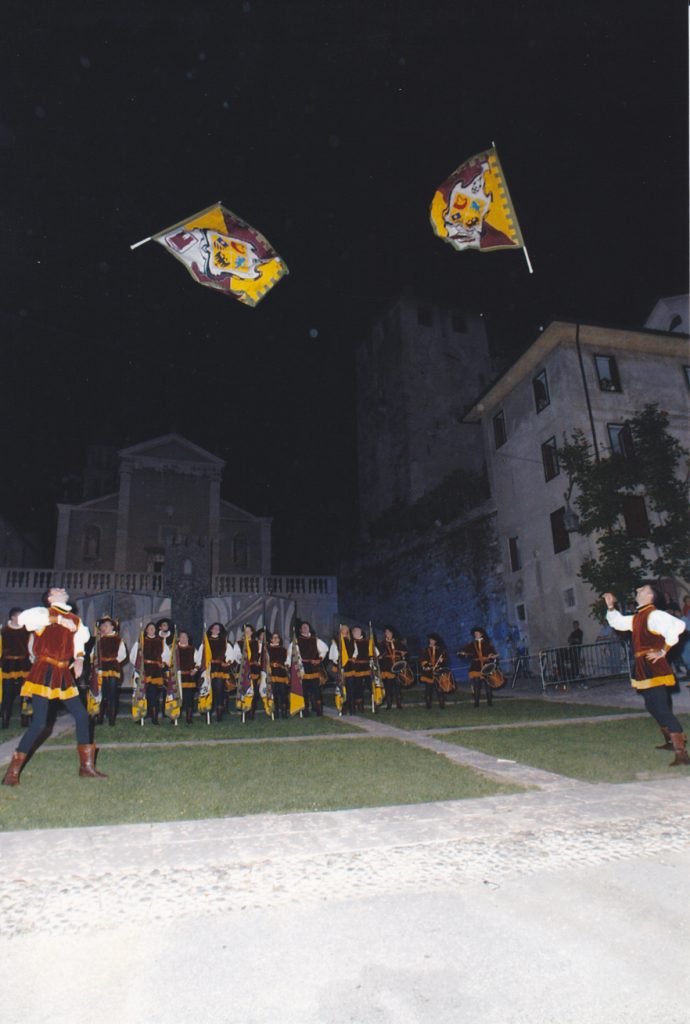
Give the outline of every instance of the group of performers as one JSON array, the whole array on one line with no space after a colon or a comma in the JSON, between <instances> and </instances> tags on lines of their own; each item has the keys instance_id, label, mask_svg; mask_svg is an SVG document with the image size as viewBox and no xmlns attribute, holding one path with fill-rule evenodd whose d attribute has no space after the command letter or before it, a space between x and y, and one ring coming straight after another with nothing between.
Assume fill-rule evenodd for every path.
<instances>
[{"instance_id":1,"label":"group of performers","mask_svg":"<svg viewBox=\"0 0 690 1024\"><path fill-rule=\"evenodd\" d=\"M146 624L128 656L134 670L132 716L157 725L163 714L176 723L181 713L191 726L195 711L221 722L233 698L244 719L252 719L260 706L273 718L287 718L295 713L323 715L323 685L335 681L335 703L340 714L359 714L370 705L372 711L403 707L403 691L416 682L405 644L391 625L385 628L380 646L358 626L342 625L330 646L315 634L308 622L301 622L287 646L280 634L246 624L238 641L231 641L223 624L215 622L206 630L202 644L196 647L187 631L173 632L168 619ZM1 634L0 669L2 726L7 729L16 697L22 701L23 724L29 723L3 780L5 785L17 785L25 762L46 733L50 702L60 700L75 720L80 777L105 778L96 767L97 750L93 741L93 721L115 725L123 670L128 654L115 619L107 615L98 620L94 639L71 607L65 589L55 587L46 593L45 606L24 610L13 608ZM674 750L673 765L690 765L681 724L673 712L670 690L677 684L666 655L684 630L684 622L655 607L658 597L653 584L643 583L636 591L637 611L628 617L617 611L614 594L604 594L609 624L617 631L631 630L635 667L632 684L643 696L647 710L659 724L664 740L659 749ZM483 692L489 707L493 702L493 690L503 684L495 649L483 629L477 625L457 655L468 659L474 706L478 706ZM419 660L425 707L431 709L435 695L441 710L456 686L447 649L437 633L429 633ZM76 681L87 678L86 707ZM90 647L90 669L83 673L86 648Z\"/></svg>"}]
</instances>

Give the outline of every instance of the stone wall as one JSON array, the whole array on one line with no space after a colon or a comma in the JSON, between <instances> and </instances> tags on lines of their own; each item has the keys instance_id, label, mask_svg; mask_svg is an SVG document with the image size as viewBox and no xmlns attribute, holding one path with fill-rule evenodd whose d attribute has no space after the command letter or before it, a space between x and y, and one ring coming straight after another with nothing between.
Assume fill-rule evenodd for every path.
<instances>
[{"instance_id":1,"label":"stone wall","mask_svg":"<svg viewBox=\"0 0 690 1024\"><path fill-rule=\"evenodd\" d=\"M478 624L485 628L500 650L506 651L508 623L501 576L494 569L500 562L496 549L495 513L486 505L472 513L446 524L368 544L343 566L339 578L340 607L343 621L365 625L371 619L380 637L384 624L393 624L409 642L411 652L424 645L428 631L439 632L452 654L468 640L471 627Z\"/></svg>"}]
</instances>

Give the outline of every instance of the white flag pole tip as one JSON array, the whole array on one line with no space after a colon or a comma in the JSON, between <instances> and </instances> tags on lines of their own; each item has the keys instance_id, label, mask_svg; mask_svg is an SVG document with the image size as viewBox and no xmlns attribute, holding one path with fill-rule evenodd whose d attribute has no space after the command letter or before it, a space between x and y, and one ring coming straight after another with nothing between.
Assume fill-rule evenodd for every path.
<instances>
[{"instance_id":1,"label":"white flag pole tip","mask_svg":"<svg viewBox=\"0 0 690 1024\"><path fill-rule=\"evenodd\" d=\"M528 253L527 249L523 244L523 250L524 254L530 274L533 274L533 270L530 259Z\"/></svg>"},{"instance_id":2,"label":"white flag pole tip","mask_svg":"<svg viewBox=\"0 0 690 1024\"><path fill-rule=\"evenodd\" d=\"M130 246L130 250L133 250L143 245L152 240L152 236L150 236Z\"/></svg>"}]
</instances>

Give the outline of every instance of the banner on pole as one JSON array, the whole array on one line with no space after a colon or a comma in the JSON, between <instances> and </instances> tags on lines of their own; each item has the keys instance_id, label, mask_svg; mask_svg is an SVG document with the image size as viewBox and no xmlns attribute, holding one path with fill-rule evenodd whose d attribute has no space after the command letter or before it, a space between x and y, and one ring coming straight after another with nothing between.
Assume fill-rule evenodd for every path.
<instances>
[{"instance_id":1,"label":"banner on pole","mask_svg":"<svg viewBox=\"0 0 690 1024\"><path fill-rule=\"evenodd\" d=\"M459 251L470 249L485 252L503 249L524 249L523 239L495 146L466 160L439 186L433 197L430 209L430 220L435 233Z\"/></svg>"},{"instance_id":2,"label":"banner on pole","mask_svg":"<svg viewBox=\"0 0 690 1024\"><path fill-rule=\"evenodd\" d=\"M151 236L183 264L197 283L234 297L246 305L255 306L281 278L288 273L288 268L263 235L225 207L218 203Z\"/></svg>"}]
</instances>

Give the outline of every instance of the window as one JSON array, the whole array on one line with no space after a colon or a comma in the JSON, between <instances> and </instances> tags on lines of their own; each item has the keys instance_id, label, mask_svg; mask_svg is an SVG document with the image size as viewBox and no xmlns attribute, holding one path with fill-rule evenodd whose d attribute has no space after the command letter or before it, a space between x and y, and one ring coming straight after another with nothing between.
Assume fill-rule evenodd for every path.
<instances>
[{"instance_id":1,"label":"window","mask_svg":"<svg viewBox=\"0 0 690 1024\"><path fill-rule=\"evenodd\" d=\"M634 457L634 452L632 434L628 424L614 424L608 423L607 427L611 449L612 453L617 454L629 459Z\"/></svg>"},{"instance_id":2,"label":"window","mask_svg":"<svg viewBox=\"0 0 690 1024\"><path fill-rule=\"evenodd\" d=\"M88 525L84 531L82 541L82 551L84 560L95 560L99 557L100 551L101 531L99 527L95 525Z\"/></svg>"},{"instance_id":3,"label":"window","mask_svg":"<svg viewBox=\"0 0 690 1024\"><path fill-rule=\"evenodd\" d=\"M550 518L554 553L559 553L570 548L570 537L565 525L565 508L562 507L551 513Z\"/></svg>"},{"instance_id":4,"label":"window","mask_svg":"<svg viewBox=\"0 0 690 1024\"><path fill-rule=\"evenodd\" d=\"M233 540L233 561L237 569L246 569L248 564L248 544L246 535L240 533L235 536Z\"/></svg>"},{"instance_id":5,"label":"window","mask_svg":"<svg viewBox=\"0 0 690 1024\"><path fill-rule=\"evenodd\" d=\"M538 414L550 404L550 400L548 386L546 370L542 370L533 380L533 387L536 411Z\"/></svg>"},{"instance_id":6,"label":"window","mask_svg":"<svg viewBox=\"0 0 690 1024\"><path fill-rule=\"evenodd\" d=\"M599 355L594 356L596 370L599 384L601 390L611 392L621 392L621 387L616 361L614 357Z\"/></svg>"},{"instance_id":7,"label":"window","mask_svg":"<svg viewBox=\"0 0 690 1024\"><path fill-rule=\"evenodd\" d=\"M183 570L183 575L190 576L193 574L193 564L191 559L185 559L183 563L182 572Z\"/></svg>"},{"instance_id":8,"label":"window","mask_svg":"<svg viewBox=\"0 0 690 1024\"><path fill-rule=\"evenodd\" d=\"M555 436L553 436L542 444L541 449L545 480L549 481L560 474L560 469L558 457L558 451Z\"/></svg>"},{"instance_id":9,"label":"window","mask_svg":"<svg viewBox=\"0 0 690 1024\"><path fill-rule=\"evenodd\" d=\"M462 314L456 312L451 314L451 322L452 330L456 333L466 333L467 328L465 318Z\"/></svg>"},{"instance_id":10,"label":"window","mask_svg":"<svg viewBox=\"0 0 690 1024\"><path fill-rule=\"evenodd\" d=\"M521 561L518 540L518 536L508 538L509 550L509 554L511 569L513 572L518 571L521 567Z\"/></svg>"},{"instance_id":11,"label":"window","mask_svg":"<svg viewBox=\"0 0 690 1024\"><path fill-rule=\"evenodd\" d=\"M576 600L575 591L573 587L567 588L563 591L564 602L564 606L566 610L573 609L576 605Z\"/></svg>"},{"instance_id":12,"label":"window","mask_svg":"<svg viewBox=\"0 0 690 1024\"><path fill-rule=\"evenodd\" d=\"M419 304L417 311L417 321L420 326L433 326L433 311L431 306L426 304Z\"/></svg>"},{"instance_id":13,"label":"window","mask_svg":"<svg viewBox=\"0 0 690 1024\"><path fill-rule=\"evenodd\" d=\"M520 603L515 605L516 614L516 618L518 622L526 622L526 611L524 603Z\"/></svg>"},{"instance_id":14,"label":"window","mask_svg":"<svg viewBox=\"0 0 690 1024\"><path fill-rule=\"evenodd\" d=\"M690 366L686 365L683 369L684 369L685 383L690 390Z\"/></svg>"},{"instance_id":15,"label":"window","mask_svg":"<svg viewBox=\"0 0 690 1024\"><path fill-rule=\"evenodd\" d=\"M650 528L644 497L636 495L628 495L623 498L623 516L627 533L631 538L649 538Z\"/></svg>"},{"instance_id":16,"label":"window","mask_svg":"<svg viewBox=\"0 0 690 1024\"><path fill-rule=\"evenodd\" d=\"M504 414L502 410L493 417L493 425L495 448L497 449L506 443L507 438Z\"/></svg>"}]
</instances>

